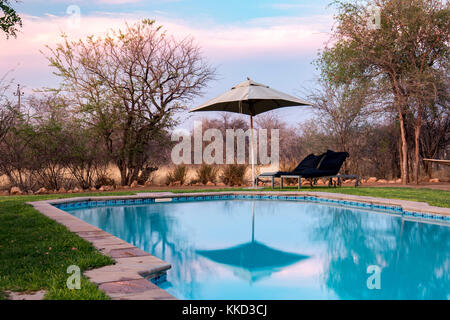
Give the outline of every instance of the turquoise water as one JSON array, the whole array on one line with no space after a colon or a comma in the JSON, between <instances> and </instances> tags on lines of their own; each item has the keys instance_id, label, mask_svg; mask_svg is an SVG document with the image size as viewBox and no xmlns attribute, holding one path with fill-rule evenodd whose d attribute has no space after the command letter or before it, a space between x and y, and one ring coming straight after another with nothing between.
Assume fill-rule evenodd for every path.
<instances>
[{"instance_id":1,"label":"turquoise water","mask_svg":"<svg viewBox=\"0 0 450 320\"><path fill-rule=\"evenodd\" d=\"M450 299L450 227L404 220L399 216L314 203L271 200L226 200L176 203L158 203L143 205L100 207L67 210L71 214L120 238L170 263L172 268L167 275L167 281L159 285L174 296L181 299L417 299ZM367 284L369 276L376 283L376 275L367 272L367 267L377 265L381 272L378 277L380 289L369 289Z\"/></svg>"}]
</instances>

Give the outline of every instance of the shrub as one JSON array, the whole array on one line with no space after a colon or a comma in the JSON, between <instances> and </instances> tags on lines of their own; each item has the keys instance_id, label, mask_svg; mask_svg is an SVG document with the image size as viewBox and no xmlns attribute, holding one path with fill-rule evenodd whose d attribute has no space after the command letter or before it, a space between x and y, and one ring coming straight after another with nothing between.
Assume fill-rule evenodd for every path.
<instances>
[{"instance_id":1,"label":"shrub","mask_svg":"<svg viewBox=\"0 0 450 320\"><path fill-rule=\"evenodd\" d=\"M114 186L115 184L115 183L114 179L110 178L107 174L103 173L98 175L95 184L95 188L99 188L102 186Z\"/></svg>"},{"instance_id":2,"label":"shrub","mask_svg":"<svg viewBox=\"0 0 450 320\"><path fill-rule=\"evenodd\" d=\"M169 171L168 175L167 176L166 183L169 184L177 182L180 182L181 185L184 185L186 180L188 168L184 165L178 165L180 166L176 166L173 170Z\"/></svg>"},{"instance_id":3,"label":"shrub","mask_svg":"<svg viewBox=\"0 0 450 320\"><path fill-rule=\"evenodd\" d=\"M244 177L247 170L247 165L231 164L230 165L226 165L223 170L221 177L221 179L225 184L230 185L237 185L239 186L244 185Z\"/></svg>"},{"instance_id":4,"label":"shrub","mask_svg":"<svg viewBox=\"0 0 450 320\"><path fill-rule=\"evenodd\" d=\"M217 178L218 168L214 166L205 164L202 164L196 171L197 177L196 181L206 184L209 182L215 183Z\"/></svg>"}]
</instances>

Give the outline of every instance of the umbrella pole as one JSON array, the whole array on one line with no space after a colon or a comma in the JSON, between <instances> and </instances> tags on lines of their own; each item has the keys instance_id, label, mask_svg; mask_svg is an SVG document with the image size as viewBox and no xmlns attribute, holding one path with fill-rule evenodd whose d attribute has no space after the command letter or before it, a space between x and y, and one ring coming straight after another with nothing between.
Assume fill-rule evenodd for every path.
<instances>
[{"instance_id":1,"label":"umbrella pole","mask_svg":"<svg viewBox=\"0 0 450 320\"><path fill-rule=\"evenodd\" d=\"M254 189L255 185L255 175L254 156L254 147L253 124L253 117L254 116L250 115L250 119L251 135L251 142L250 140L251 148L251 155L252 173L252 186Z\"/></svg>"}]
</instances>

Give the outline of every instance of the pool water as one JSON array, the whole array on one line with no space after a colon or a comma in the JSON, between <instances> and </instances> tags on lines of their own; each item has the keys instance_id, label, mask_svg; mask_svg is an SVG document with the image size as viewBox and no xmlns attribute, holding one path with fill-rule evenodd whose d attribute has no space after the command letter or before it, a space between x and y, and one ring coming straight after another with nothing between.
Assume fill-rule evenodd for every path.
<instances>
[{"instance_id":1,"label":"pool water","mask_svg":"<svg viewBox=\"0 0 450 320\"><path fill-rule=\"evenodd\" d=\"M173 268L167 272L167 280L159 286L180 299L276 299L450 299L450 226L403 220L401 216L315 203L272 200L225 200L176 203L155 203L143 205L96 207L66 210L75 216L110 233L171 264Z\"/></svg>"}]
</instances>

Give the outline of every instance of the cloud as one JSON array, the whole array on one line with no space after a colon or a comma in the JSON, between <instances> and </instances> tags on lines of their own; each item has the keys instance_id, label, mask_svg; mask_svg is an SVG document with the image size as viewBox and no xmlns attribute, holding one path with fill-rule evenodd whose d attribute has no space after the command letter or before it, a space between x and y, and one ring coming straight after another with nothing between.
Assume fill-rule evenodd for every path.
<instances>
[{"instance_id":1,"label":"cloud","mask_svg":"<svg viewBox=\"0 0 450 320\"><path fill-rule=\"evenodd\" d=\"M182 20L173 20L163 16L156 18L157 23L163 25L168 32L179 38L193 36L202 49L203 52L211 62L217 63L234 61L238 62L247 59L279 60L288 57L292 58L316 53L318 49L322 47L328 38L328 34L324 31L329 30L332 20L330 16L318 16L307 18L291 18L279 17L253 20L237 25L223 25L210 23L204 25L194 25ZM104 34L108 29L124 27L126 21L130 23L138 21L145 17L149 14L142 12L133 14L99 13L88 16L81 16L79 23L75 23L69 16L65 17L48 16L38 17L23 15L23 29L16 39L8 39L0 38L0 70L6 71L19 65L17 69L21 77L25 76L36 81L45 82L43 75L51 75L51 71L46 60L40 52L47 45L53 46L60 41L60 35L62 31L71 39L83 38L91 34Z\"/></svg>"}]
</instances>

